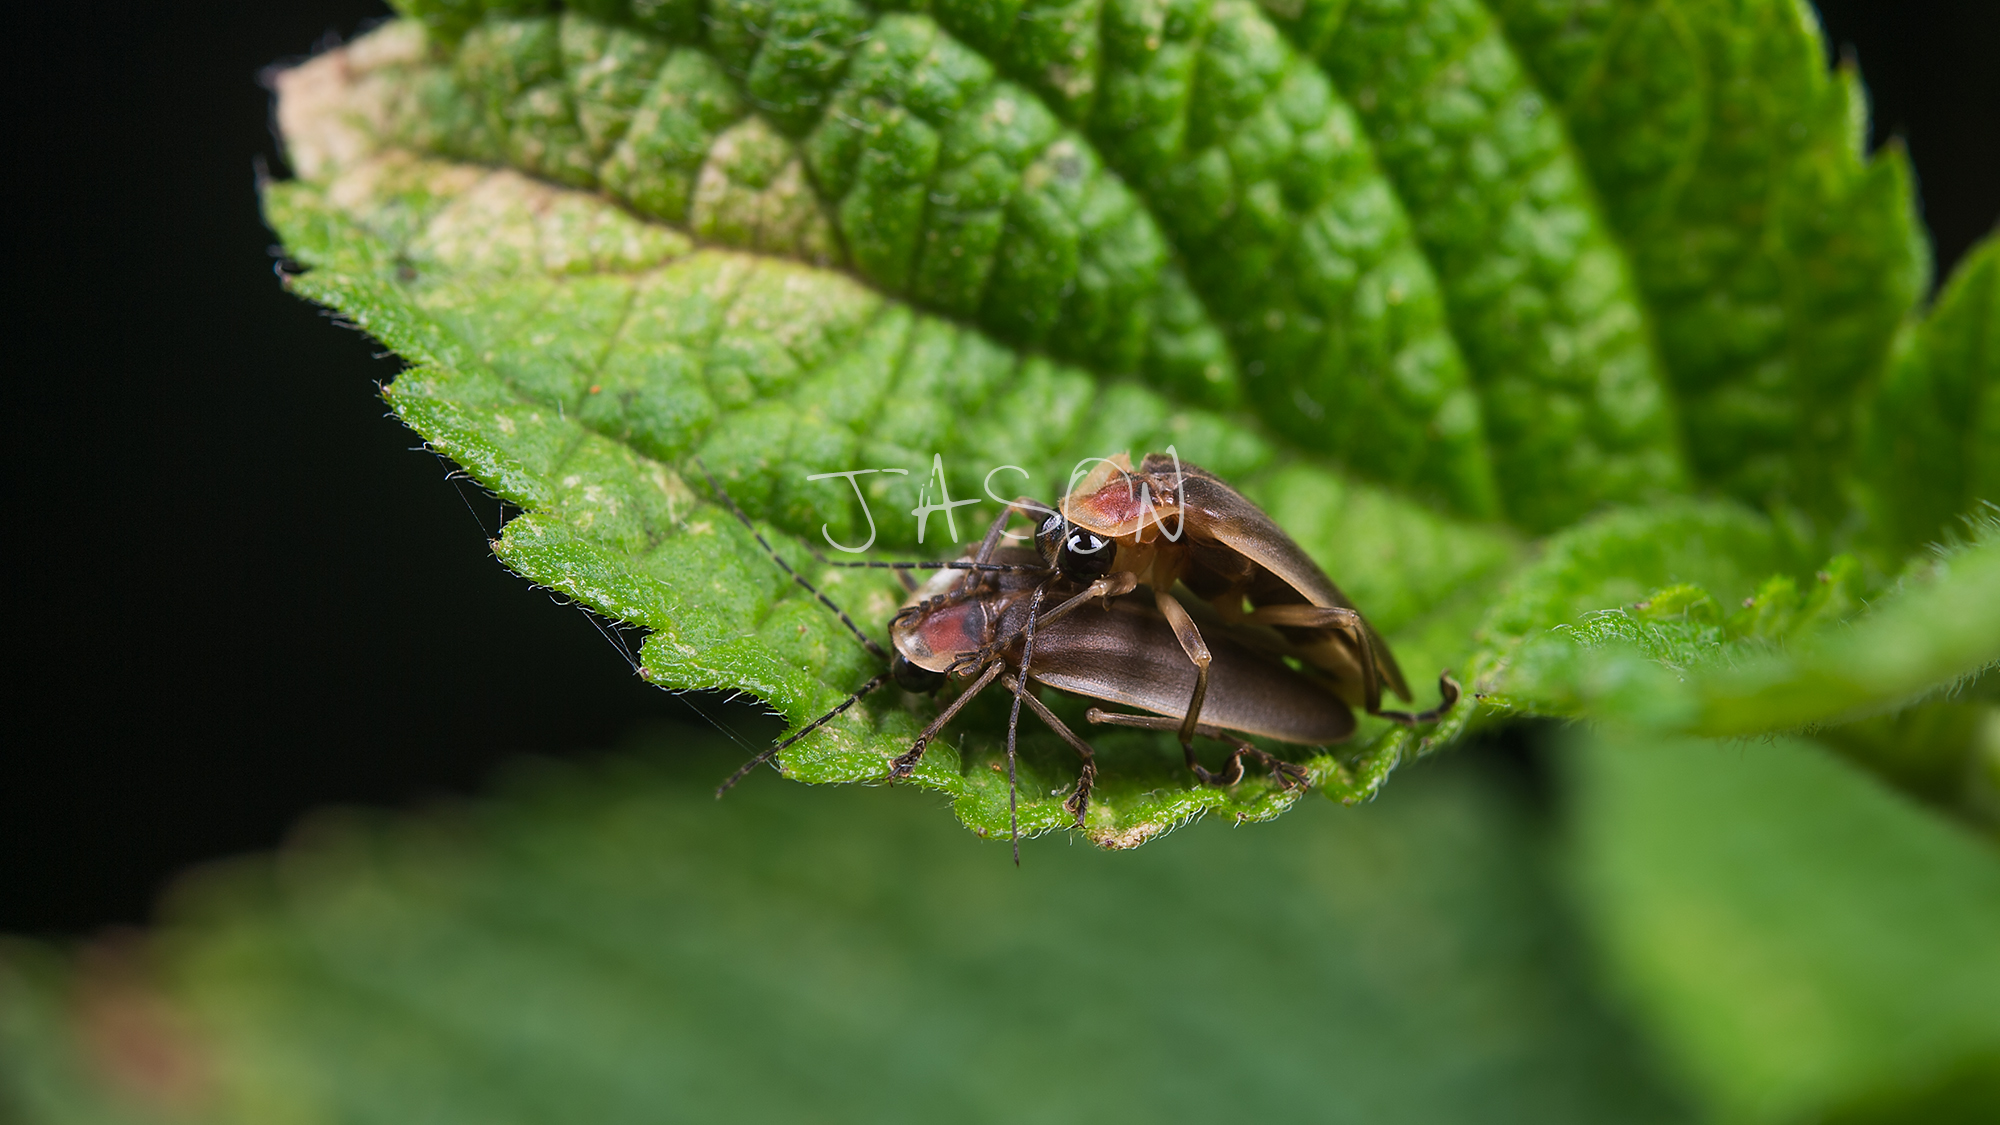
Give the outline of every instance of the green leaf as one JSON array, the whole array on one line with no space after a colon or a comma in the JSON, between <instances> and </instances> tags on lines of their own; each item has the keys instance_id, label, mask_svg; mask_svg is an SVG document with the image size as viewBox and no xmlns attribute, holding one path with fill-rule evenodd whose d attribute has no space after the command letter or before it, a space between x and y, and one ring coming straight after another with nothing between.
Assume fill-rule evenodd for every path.
<instances>
[{"instance_id":1,"label":"green leaf","mask_svg":"<svg viewBox=\"0 0 2000 1125\"><path fill-rule=\"evenodd\" d=\"M1971 540L1912 564L1892 586L1873 590L1854 556L1836 556L1801 582L1798 549L1768 520L1734 506L1689 504L1609 514L1550 539L1541 558L1512 577L1480 628L1486 646L1472 661L1474 687L1486 708L1501 712L1593 718L1628 727L1714 736L1822 728L1826 743L1912 793L1987 825L2000 825L2000 774L1986 758L1987 705L1979 702L2000 679L1985 674L2000 666L2000 522L1991 513L1970 523Z\"/></svg>"},{"instance_id":2,"label":"green leaf","mask_svg":"<svg viewBox=\"0 0 2000 1125\"><path fill-rule=\"evenodd\" d=\"M1898 708L2000 665L2000 520L1987 520L1973 543L1939 558L1927 571L1914 573L1862 615L1849 618L1841 607L1854 604L1853 596L1835 569L1852 578L1852 561L1831 563L1802 607L1789 578L1779 579L1745 601L1743 615L1706 624L1682 607L1652 613L1661 593L1629 610L1602 610L1577 626L1551 629L1510 650L1500 682L1505 701L1539 713L1582 714L1661 729L1714 736L1751 734L1853 720ZM1665 590L1685 600L1690 587ZM1619 546L1644 547L1611 536Z\"/></svg>"},{"instance_id":3,"label":"green leaf","mask_svg":"<svg viewBox=\"0 0 2000 1125\"><path fill-rule=\"evenodd\" d=\"M183 894L157 944L160 992L199 1029L212 1085L182 1121L528 1121L1311 1118L1362 1122L1679 1120L1674 1097L1634 1054L1634 1034L1589 997L1528 799L1477 756L1427 770L1365 809L1314 808L1254 834L1206 825L1134 856L1032 844L1022 870L899 794L755 785L716 803L711 778L735 759L711 734L676 729L599 767L536 767L492 799L419 819L325 818L284 854L208 875ZM66 1012L43 973L34 1006L0 1005L0 1092L45 1075L37 1058L69 1042ZM79 1120L31 1103L31 1125Z\"/></svg>"},{"instance_id":4,"label":"green leaf","mask_svg":"<svg viewBox=\"0 0 2000 1125\"><path fill-rule=\"evenodd\" d=\"M1534 84L1492 13L1474 0L1283 1L1267 4L1290 39L1321 65L1358 108L1441 282L1453 329L1480 386L1508 512L1523 523L1544 531L1568 522L1608 499L1629 500L1687 486L1665 366L1650 342L1630 263L1592 202L1590 183L1555 106Z\"/></svg>"},{"instance_id":5,"label":"green leaf","mask_svg":"<svg viewBox=\"0 0 2000 1125\"><path fill-rule=\"evenodd\" d=\"M495 547L523 575L648 631L643 672L664 688L750 691L798 726L825 712L877 669L863 651L784 577L699 485L698 456L799 567L875 630L900 596L893 586L815 565L799 538L913 553L920 482L978 498L988 467L1022 465L1031 491L1057 487L1076 458L1173 446L1262 502L1383 626L1417 681L1438 667L1468 671L1486 700L1421 738L1371 725L1350 748L1309 754L1316 783L1343 801L1369 797L1399 761L1450 741L1483 713L1598 713L1603 697L1792 636L1816 567L1843 575L1807 615L1825 624L1857 613L1910 535L1885 513L1931 522L1979 495L1977 423L1945 410L1966 468L1925 505L1898 506L1938 473L1855 433L1871 402L1955 404L1984 383L1987 253L1965 269L1927 320L1913 314L1926 258L1900 150L1864 159L1859 78L1826 69L1816 24L1797 0L1738 5L1491 0L1127 0L867 6L851 0L479 5L410 0L406 19L285 75L279 117L300 180L266 190L267 213L306 272L293 288L342 312L415 363L387 392L398 413L474 477L522 509ZM1207 810L1264 820L1293 798L1253 782L1228 793L1192 786L1166 739L1110 736L1091 838L1134 845ZM920 712L871 699L786 754L783 769L805 781L873 780L921 725ZM1720 687L1668 691L1641 714L1679 729L1776 729L1839 709L1776 699L1822 673L1772 664L1751 704ZM975 709L918 774L981 833L1005 828L1005 789L992 769L998 713ZM1680 585L1714 602L1714 622L1646 620L1560 649L1540 635ZM1024 828L1055 829L1069 752L1039 734L1029 740ZM1526 532L1559 531L1534 567L1497 517ZM861 505L820 472L872 467ZM1931 686L1903 678L1867 697L1885 707ZM1914 659L1898 675L1958 666Z\"/></svg>"},{"instance_id":6,"label":"green leaf","mask_svg":"<svg viewBox=\"0 0 2000 1125\"><path fill-rule=\"evenodd\" d=\"M1564 116L1612 232L1623 243L1678 405L1687 454L1696 477L1757 504L1793 506L1824 520L1839 521L1842 471L1854 439L1854 403L1877 380L1893 335L1924 289L1930 254L1914 212L1907 156L1894 142L1871 160L1860 159L1867 132L1867 100L1851 63L1829 75L1816 17L1806 0L1491 0L1497 24L1560 116ZM1473 6L1442 0L1434 10Z\"/></svg>"},{"instance_id":7,"label":"green leaf","mask_svg":"<svg viewBox=\"0 0 2000 1125\"><path fill-rule=\"evenodd\" d=\"M1948 532L1956 516L1976 507L1978 500L2000 503L2000 236L1990 235L1967 254L1924 321L1906 326L1889 372L1873 399L1865 404L1861 474L1870 513L1891 545L1905 551Z\"/></svg>"},{"instance_id":8,"label":"green leaf","mask_svg":"<svg viewBox=\"0 0 2000 1125\"><path fill-rule=\"evenodd\" d=\"M651 632L642 650L643 674L664 688L749 691L800 725L826 712L878 669L835 619L788 581L689 470L699 456L743 506L791 533L859 543L878 519L882 542L915 550L910 522L899 514L941 450L953 494L980 497L986 466L1027 465L1035 481L1062 480L1078 456L1170 445L1238 480L1342 573L1390 635L1410 637L1405 656L1443 667L1466 657L1480 590L1506 570L1519 549L1507 534L1458 522L1341 477L1225 416L1179 405L1138 381L1096 382L1080 369L1001 348L982 334L892 300L846 276L768 255L709 249L594 198L519 176L379 149L344 166L316 166L316 154L369 143L346 115L372 97L391 99L418 39L369 39L378 69L360 72L350 57L329 102L314 106L316 74L297 72L284 108L301 165L327 172L267 190L267 216L308 271L292 280L295 291L335 307L417 364L387 389L390 402L437 449L521 509L494 547L522 575ZM1191 785L1168 739L1136 733L1096 738L1106 763L1086 831L1102 845L1133 846L1211 809L1243 821L1270 818L1298 796L1260 780L1226 790ZM787 775L810 781L881 780L922 722L899 704L869 700L784 756ZM1009 832L1007 781L994 769L1005 717L988 707L960 722L964 741L935 748L914 780L952 795L961 818L982 834ZM1309 764L1324 788L1348 801L1369 796L1398 760L1428 744L1378 727L1342 757L1318 751ZM1050 735L1027 738L1019 824L1029 835L1065 825L1061 798L1074 757ZM902 595L885 577L819 567L783 535L794 564L878 632ZM807 483L805 474L850 465L908 467L910 478L874 477L868 514L853 509L842 481ZM961 542L984 528L961 522Z\"/></svg>"},{"instance_id":9,"label":"green leaf","mask_svg":"<svg viewBox=\"0 0 2000 1125\"><path fill-rule=\"evenodd\" d=\"M2000 855L1804 742L1692 742L1609 731L1579 740L1564 758L1574 809L1573 861L1583 903L1614 980L1716 1121L1986 1121L2000 1100Z\"/></svg>"}]
</instances>

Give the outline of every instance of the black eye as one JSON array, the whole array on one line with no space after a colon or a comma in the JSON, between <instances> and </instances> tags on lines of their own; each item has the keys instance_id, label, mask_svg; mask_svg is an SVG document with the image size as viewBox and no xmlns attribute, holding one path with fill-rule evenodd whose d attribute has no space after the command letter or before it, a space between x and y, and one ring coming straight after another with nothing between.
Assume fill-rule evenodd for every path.
<instances>
[{"instance_id":1,"label":"black eye","mask_svg":"<svg viewBox=\"0 0 2000 1125\"><path fill-rule=\"evenodd\" d=\"M1110 572L1117 552L1109 541L1089 530L1072 525L1058 558L1058 565L1065 577L1078 582L1090 582Z\"/></svg>"},{"instance_id":2,"label":"black eye","mask_svg":"<svg viewBox=\"0 0 2000 1125\"><path fill-rule=\"evenodd\" d=\"M906 658L900 651L891 657L891 674L896 683L905 690L919 694L932 694L944 685L945 673L930 670L915 664Z\"/></svg>"}]
</instances>

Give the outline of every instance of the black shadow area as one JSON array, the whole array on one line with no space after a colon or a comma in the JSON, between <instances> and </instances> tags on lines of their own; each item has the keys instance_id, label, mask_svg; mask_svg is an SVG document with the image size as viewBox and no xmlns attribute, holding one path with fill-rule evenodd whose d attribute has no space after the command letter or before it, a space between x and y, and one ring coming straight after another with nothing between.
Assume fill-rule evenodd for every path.
<instances>
[{"instance_id":1,"label":"black shadow area","mask_svg":"<svg viewBox=\"0 0 2000 1125\"><path fill-rule=\"evenodd\" d=\"M505 572L487 550L501 513L474 485L456 485L377 397L401 364L280 289L253 186L258 158L280 167L259 69L388 15L378 3L259 3L202 5L75 4L34 12L8 71L28 100L8 163L14 329L9 333L7 646L13 658L0 763L0 930L57 933L144 919L163 879L195 860L272 845L305 809L328 802L400 803L476 788L499 759L607 746L646 719L693 717L676 699L641 683L585 616Z\"/></svg>"}]
</instances>

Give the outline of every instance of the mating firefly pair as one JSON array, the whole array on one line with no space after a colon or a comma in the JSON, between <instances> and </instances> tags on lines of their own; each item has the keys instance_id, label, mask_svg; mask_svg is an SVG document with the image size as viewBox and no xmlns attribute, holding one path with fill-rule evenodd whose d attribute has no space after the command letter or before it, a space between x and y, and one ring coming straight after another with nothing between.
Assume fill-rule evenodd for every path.
<instances>
[{"instance_id":1,"label":"mating firefly pair","mask_svg":"<svg viewBox=\"0 0 2000 1125\"><path fill-rule=\"evenodd\" d=\"M1012 814L1018 713L1025 705L1080 755L1082 771L1064 808L1083 825L1096 773L1093 750L1035 696L1035 685L1151 714L1088 710L1091 723L1177 732L1188 767L1205 784L1234 785L1252 757L1288 788L1308 783L1306 770L1257 748L1244 735L1315 747L1345 740L1355 730L1354 708L1409 725L1433 721L1454 706L1460 690L1447 674L1440 676L1441 705L1420 714L1381 709L1383 689L1408 701L1410 692L1385 642L1303 550L1260 509L1223 481L1171 454L1149 454L1135 471L1127 455L1102 460L1054 509L1024 496L1001 512L978 547L957 561L833 564L939 572L915 590L889 625L894 653L886 653L827 598L762 543L776 563L838 616L860 642L890 665L842 703L751 761L723 784L718 794L891 679L906 690L930 694L955 681L966 685L891 766L891 778L908 777L937 733L974 697L997 681L1014 696L1006 741ZM1222 741L1233 749L1221 771L1205 769L1193 750L1196 736ZM1005 528L1017 514L1037 520L1033 550L1004 545ZM716 487L746 527L750 520Z\"/></svg>"}]
</instances>

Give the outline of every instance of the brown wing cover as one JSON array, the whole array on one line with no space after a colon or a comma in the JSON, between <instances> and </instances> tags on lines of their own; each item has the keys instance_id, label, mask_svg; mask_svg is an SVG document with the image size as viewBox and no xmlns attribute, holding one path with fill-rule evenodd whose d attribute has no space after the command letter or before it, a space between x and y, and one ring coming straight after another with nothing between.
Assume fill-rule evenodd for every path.
<instances>
[{"instance_id":1,"label":"brown wing cover","mask_svg":"<svg viewBox=\"0 0 2000 1125\"><path fill-rule=\"evenodd\" d=\"M1109 612L1090 608L1038 630L1030 677L1058 690L1178 718L1184 717L1197 675L1163 617L1136 594L1115 599ZM1298 744L1327 744L1345 740L1354 731L1355 719L1349 707L1327 690L1272 659L1257 654L1223 633L1204 632L1211 653L1210 684L1201 716L1203 724Z\"/></svg>"},{"instance_id":2,"label":"brown wing cover","mask_svg":"<svg viewBox=\"0 0 2000 1125\"><path fill-rule=\"evenodd\" d=\"M1177 497L1186 516L1190 535L1214 540L1266 570L1283 584L1277 588L1266 582L1255 583L1251 597L1256 605L1304 600L1318 606L1357 609L1321 569L1264 511L1207 470L1182 462L1178 465L1180 486ZM1384 639L1368 624L1379 673L1390 689L1401 698L1410 699L1407 684ZM1171 457L1152 453L1145 458L1140 471L1165 483L1174 480L1177 465ZM1289 587L1298 597L1287 597L1282 587Z\"/></svg>"},{"instance_id":3,"label":"brown wing cover","mask_svg":"<svg viewBox=\"0 0 2000 1125\"><path fill-rule=\"evenodd\" d=\"M1315 605L1346 608L1356 608L1306 553L1260 508L1211 473L1184 462L1180 466L1181 485L1178 497L1189 518L1190 532L1221 543L1273 573ZM1147 456L1141 471L1171 481L1176 467L1171 459L1155 454Z\"/></svg>"}]
</instances>

